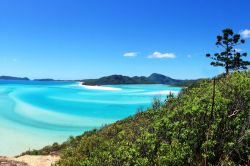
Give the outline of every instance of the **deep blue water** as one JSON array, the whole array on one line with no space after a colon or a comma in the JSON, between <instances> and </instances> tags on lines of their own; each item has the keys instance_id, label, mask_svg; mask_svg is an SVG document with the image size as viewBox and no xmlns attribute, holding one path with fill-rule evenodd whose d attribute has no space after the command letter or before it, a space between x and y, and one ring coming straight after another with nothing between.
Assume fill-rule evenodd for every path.
<instances>
[{"instance_id":1,"label":"deep blue water","mask_svg":"<svg viewBox=\"0 0 250 166\"><path fill-rule=\"evenodd\" d=\"M179 87L172 87L165 85L112 85L100 87L85 87L81 86L76 82L47 82L25 81L0 81L0 155L15 155L28 149L39 148L52 143L65 141L71 135L77 135L83 133L84 131L99 127L105 124L111 123L129 116L135 114L140 107L145 109L151 105L153 97L157 96L164 99L170 90L176 94L182 89Z\"/></svg>"}]
</instances>

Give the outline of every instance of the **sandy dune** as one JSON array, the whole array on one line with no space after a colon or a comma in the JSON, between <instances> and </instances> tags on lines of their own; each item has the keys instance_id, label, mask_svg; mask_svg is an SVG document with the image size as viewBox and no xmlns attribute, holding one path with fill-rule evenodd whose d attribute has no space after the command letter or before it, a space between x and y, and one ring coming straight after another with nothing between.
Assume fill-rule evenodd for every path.
<instances>
[{"instance_id":1,"label":"sandy dune","mask_svg":"<svg viewBox=\"0 0 250 166\"><path fill-rule=\"evenodd\" d=\"M50 155L46 156L36 155L38 156L28 155L23 155L25 156L21 156L16 158L2 157L0 157L0 166L50 166L60 159L60 157L58 156L52 156Z\"/></svg>"}]
</instances>

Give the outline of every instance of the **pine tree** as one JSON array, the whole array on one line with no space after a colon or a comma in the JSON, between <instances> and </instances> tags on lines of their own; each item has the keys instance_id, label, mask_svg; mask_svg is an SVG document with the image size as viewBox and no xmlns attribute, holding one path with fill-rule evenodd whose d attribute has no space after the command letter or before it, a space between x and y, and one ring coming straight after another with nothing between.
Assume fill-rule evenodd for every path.
<instances>
[{"instance_id":1,"label":"pine tree","mask_svg":"<svg viewBox=\"0 0 250 166\"><path fill-rule=\"evenodd\" d=\"M233 30L228 28L222 31L223 33L223 35L221 35L217 36L217 39L216 46L220 47L224 50L223 51L219 53L215 53L214 55L208 54L205 55L208 57L209 57L215 61L210 62L212 66L220 66L225 68L226 74L228 74L230 70L236 70L247 69L247 66L250 65L250 62L248 61L242 60L244 59L242 58L247 56L247 53L242 53L238 50L235 47L241 44L245 44L245 40L241 38L240 34L234 34Z\"/></svg>"}]
</instances>

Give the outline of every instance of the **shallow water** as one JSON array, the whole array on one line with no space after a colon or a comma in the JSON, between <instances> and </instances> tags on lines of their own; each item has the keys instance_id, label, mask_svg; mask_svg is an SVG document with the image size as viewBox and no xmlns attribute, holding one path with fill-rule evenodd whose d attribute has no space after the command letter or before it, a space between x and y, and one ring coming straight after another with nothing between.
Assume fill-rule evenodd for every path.
<instances>
[{"instance_id":1,"label":"shallow water","mask_svg":"<svg viewBox=\"0 0 250 166\"><path fill-rule=\"evenodd\" d=\"M31 149L36 149L55 142L63 142L71 135L75 136L80 134L87 130L100 127L137 113L138 108L142 108L146 109L151 104L153 97L158 96L164 99L166 95L171 91L177 94L182 89L178 87L170 87L166 85L113 85L102 87L85 87L81 86L76 82L46 82L24 81L0 81L0 155L16 155L24 151Z\"/></svg>"}]
</instances>

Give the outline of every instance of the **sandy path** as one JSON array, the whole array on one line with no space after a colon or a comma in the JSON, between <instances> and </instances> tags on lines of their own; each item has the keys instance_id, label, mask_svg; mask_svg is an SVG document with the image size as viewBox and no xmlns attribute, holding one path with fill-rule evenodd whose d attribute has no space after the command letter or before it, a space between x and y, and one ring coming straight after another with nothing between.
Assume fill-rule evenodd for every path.
<instances>
[{"instance_id":1,"label":"sandy path","mask_svg":"<svg viewBox=\"0 0 250 166\"><path fill-rule=\"evenodd\" d=\"M46 156L36 155L38 156L30 155L25 155L16 158L0 157L0 166L50 166L60 159L60 157L58 156L52 156L50 155Z\"/></svg>"}]
</instances>

